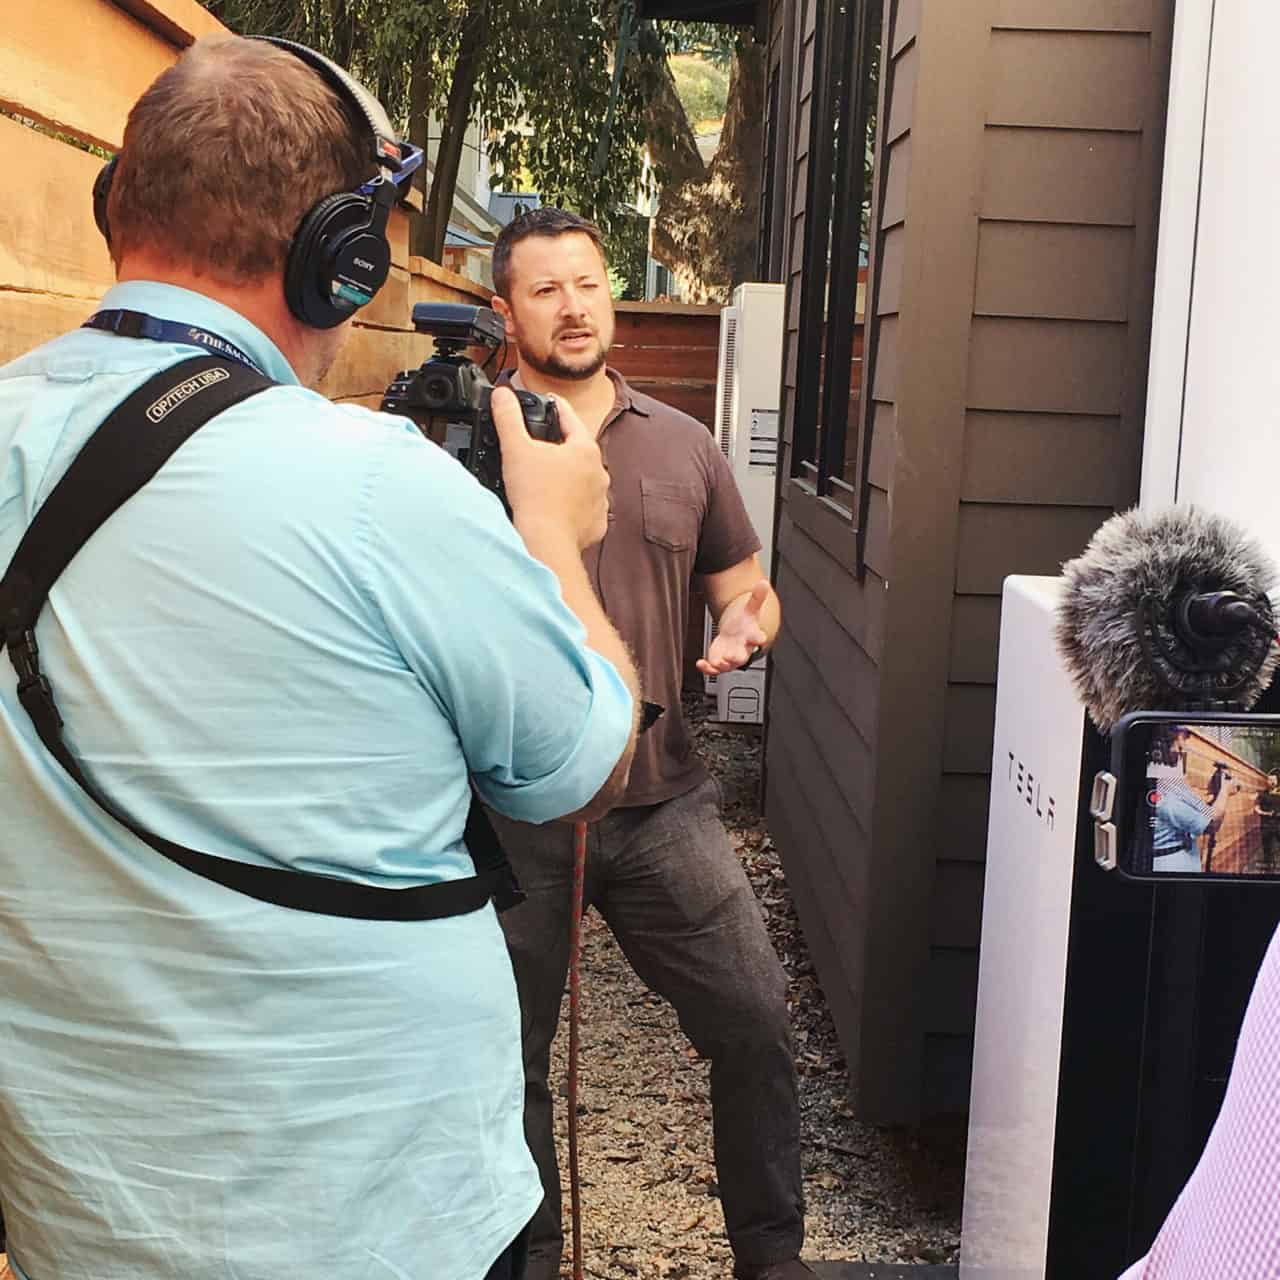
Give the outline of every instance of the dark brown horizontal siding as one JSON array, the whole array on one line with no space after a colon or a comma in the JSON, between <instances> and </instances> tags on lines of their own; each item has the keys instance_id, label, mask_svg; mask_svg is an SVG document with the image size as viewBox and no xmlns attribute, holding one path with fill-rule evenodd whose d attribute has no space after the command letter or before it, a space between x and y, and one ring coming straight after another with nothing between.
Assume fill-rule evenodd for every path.
<instances>
[{"instance_id":1,"label":"dark brown horizontal siding","mask_svg":"<svg viewBox=\"0 0 1280 1280\"><path fill-rule=\"evenodd\" d=\"M906 232L900 224L885 232L880 244L880 257L878 263L879 282L876 300L876 314L882 317L897 314L900 308Z\"/></svg>"},{"instance_id":2,"label":"dark brown horizontal siding","mask_svg":"<svg viewBox=\"0 0 1280 1280\"><path fill-rule=\"evenodd\" d=\"M842 565L846 574L851 576L856 571L855 536L847 510L830 498L817 498L809 487L793 482L783 487L783 518L802 529L811 539L827 547L838 564ZM865 548L865 566L881 579L887 579L889 507L887 493L872 486L869 491Z\"/></svg>"},{"instance_id":3,"label":"dark brown horizontal siding","mask_svg":"<svg viewBox=\"0 0 1280 1280\"><path fill-rule=\"evenodd\" d=\"M972 1057L972 1037L929 1033L924 1037L923 1052L923 1118L960 1115L968 1109L970 1092Z\"/></svg>"},{"instance_id":4,"label":"dark brown horizontal siding","mask_svg":"<svg viewBox=\"0 0 1280 1280\"><path fill-rule=\"evenodd\" d=\"M1156 11L1153 0L996 0L993 26L997 28L1090 31L1127 31L1150 33Z\"/></svg>"},{"instance_id":5,"label":"dark brown horizontal siding","mask_svg":"<svg viewBox=\"0 0 1280 1280\"><path fill-rule=\"evenodd\" d=\"M776 585L788 617L804 618L805 626L805 655L816 666L830 697L840 705L864 744L874 742L877 729L878 699L878 677L876 664L856 642L808 585L783 560L780 564ZM785 631L779 639L783 661L787 661L787 635Z\"/></svg>"},{"instance_id":6,"label":"dark brown horizontal siding","mask_svg":"<svg viewBox=\"0 0 1280 1280\"><path fill-rule=\"evenodd\" d=\"M917 38L920 26L922 0L898 0L894 24L892 51L893 58L897 58L909 44Z\"/></svg>"},{"instance_id":7,"label":"dark brown horizontal siding","mask_svg":"<svg viewBox=\"0 0 1280 1280\"><path fill-rule=\"evenodd\" d=\"M980 316L1049 318L1070 320L1125 321L1128 317L1134 236L1132 228L986 221L980 226L975 313Z\"/></svg>"},{"instance_id":8,"label":"dark brown horizontal siding","mask_svg":"<svg viewBox=\"0 0 1280 1280\"><path fill-rule=\"evenodd\" d=\"M821 545L790 521L785 521L780 531L780 563L807 585L864 654L874 662L879 662L883 650L884 622L888 605L886 583L873 571L866 573L861 581L851 579L846 569L830 556Z\"/></svg>"},{"instance_id":9,"label":"dark brown horizontal siding","mask_svg":"<svg viewBox=\"0 0 1280 1280\"><path fill-rule=\"evenodd\" d=\"M825 861L818 861L830 886L829 914L837 910L847 913L860 930L865 924L867 909L867 833L857 813L846 804L845 793L836 783L840 774L855 765L832 752L827 744L817 741L803 715L803 709L790 702L781 706L777 723L780 744L786 747L785 760L795 778L794 790L814 815L815 830L823 837L820 851Z\"/></svg>"},{"instance_id":10,"label":"dark brown horizontal siding","mask_svg":"<svg viewBox=\"0 0 1280 1280\"><path fill-rule=\"evenodd\" d=\"M971 1033L976 1009L978 966L977 952L968 948L957 949L934 946L931 950L926 989L926 1022L936 1033L963 1036Z\"/></svg>"},{"instance_id":11,"label":"dark brown horizontal siding","mask_svg":"<svg viewBox=\"0 0 1280 1280\"><path fill-rule=\"evenodd\" d=\"M1025 31L994 30L990 45L988 124L1126 132L1138 132L1142 127L1149 90L1150 39L1146 34Z\"/></svg>"},{"instance_id":12,"label":"dark brown horizontal siding","mask_svg":"<svg viewBox=\"0 0 1280 1280\"><path fill-rule=\"evenodd\" d=\"M949 684L945 694L943 772L989 774L992 759L995 698L994 685Z\"/></svg>"},{"instance_id":13,"label":"dark brown horizontal siding","mask_svg":"<svg viewBox=\"0 0 1280 1280\"><path fill-rule=\"evenodd\" d=\"M868 862L866 837L832 788L825 752L806 735L803 723L783 712L770 731L779 738L776 767L769 770L767 803L772 834L779 847L788 884L805 925L805 935L851 1065L856 1065L859 1050L867 908L866 878Z\"/></svg>"},{"instance_id":14,"label":"dark brown horizontal siding","mask_svg":"<svg viewBox=\"0 0 1280 1280\"><path fill-rule=\"evenodd\" d=\"M793 212L798 216L804 212L803 180L807 172L807 164L811 126L812 101L812 87L809 83L804 89L799 100L799 110L797 132L796 168L797 180L796 202Z\"/></svg>"},{"instance_id":15,"label":"dark brown horizontal siding","mask_svg":"<svg viewBox=\"0 0 1280 1280\"><path fill-rule=\"evenodd\" d=\"M985 871L984 865L969 859L948 859L944 857L937 862L931 913L931 943L933 947L960 950L972 949L976 954L981 932L982 895ZM929 1027L931 1031L946 1030L939 1027ZM945 844L939 852L945 854Z\"/></svg>"},{"instance_id":16,"label":"dark brown horizontal siding","mask_svg":"<svg viewBox=\"0 0 1280 1280\"><path fill-rule=\"evenodd\" d=\"M961 594L1000 595L1005 577L1011 574L1057 575L1065 561L1079 555L1100 524L1112 514L1111 507L1086 507L964 503L961 507L958 534L956 591Z\"/></svg>"},{"instance_id":17,"label":"dark brown horizontal siding","mask_svg":"<svg viewBox=\"0 0 1280 1280\"><path fill-rule=\"evenodd\" d=\"M783 483L776 571L788 624L775 652L767 753L769 814L868 1118L907 1118L905 1093L922 1088L924 1113L966 1105L981 915L1002 583L1010 573L1057 573L1110 513L1136 496L1171 0L992 0L985 6L888 0L874 225L871 366L862 373L869 447L865 573L855 576L848 519L800 485ZM771 49L787 48L792 69L785 274L790 286L782 421L787 466L791 460L812 77L814 0L772 0ZM912 805L924 805L922 831L908 821ZM935 692L920 696L921 672Z\"/></svg>"},{"instance_id":18,"label":"dark brown horizontal siding","mask_svg":"<svg viewBox=\"0 0 1280 1280\"><path fill-rule=\"evenodd\" d=\"M861 1050L861 996L864 985L861 962L862 945L850 915L836 912L833 919L830 891L821 862L799 856L799 851L822 847L822 837L815 821L815 812L804 795L798 770L785 753L779 752L779 762L769 770L766 803L771 833L780 851L789 889L804 924L805 941L812 958L843 1049L851 1066L857 1063Z\"/></svg>"},{"instance_id":19,"label":"dark brown horizontal siding","mask_svg":"<svg viewBox=\"0 0 1280 1280\"><path fill-rule=\"evenodd\" d=\"M1143 163L1142 137L1137 134L1022 128L987 128L985 142L985 162L979 207L983 218L1127 226L1134 225L1138 198L1138 179Z\"/></svg>"},{"instance_id":20,"label":"dark brown horizontal siding","mask_svg":"<svg viewBox=\"0 0 1280 1280\"><path fill-rule=\"evenodd\" d=\"M951 654L948 673L949 682L955 684L995 684L1000 615L1000 601L998 597L961 595L956 597L953 605L951 639Z\"/></svg>"},{"instance_id":21,"label":"dark brown horizontal siding","mask_svg":"<svg viewBox=\"0 0 1280 1280\"><path fill-rule=\"evenodd\" d=\"M879 222L882 228L896 227L903 223L906 217L907 189L911 166L911 141L908 133L887 149Z\"/></svg>"},{"instance_id":22,"label":"dark brown horizontal siding","mask_svg":"<svg viewBox=\"0 0 1280 1280\"><path fill-rule=\"evenodd\" d=\"M935 827L937 849L946 851L948 859L984 862L990 798L990 779L984 774L943 774L938 792Z\"/></svg>"},{"instance_id":23,"label":"dark brown horizontal siding","mask_svg":"<svg viewBox=\"0 0 1280 1280\"><path fill-rule=\"evenodd\" d=\"M1129 388L1129 355L1123 326L1047 319L975 317L971 330L968 397L969 408L1114 416L1122 411Z\"/></svg>"},{"instance_id":24,"label":"dark brown horizontal siding","mask_svg":"<svg viewBox=\"0 0 1280 1280\"><path fill-rule=\"evenodd\" d=\"M878 401L895 401L897 394L898 353L897 337L898 321L896 315L877 317L878 331L875 365L872 375L872 398Z\"/></svg>"},{"instance_id":25,"label":"dark brown horizontal siding","mask_svg":"<svg viewBox=\"0 0 1280 1280\"><path fill-rule=\"evenodd\" d=\"M872 434L868 474L869 481L874 487L887 492L896 446L895 426L894 421L895 407L892 403L876 401L871 404L869 427Z\"/></svg>"},{"instance_id":26,"label":"dark brown horizontal siding","mask_svg":"<svg viewBox=\"0 0 1280 1280\"><path fill-rule=\"evenodd\" d=\"M972 410L967 415L962 499L969 502L1123 506L1132 500L1132 436L1121 415L1103 416L982 411Z\"/></svg>"},{"instance_id":27,"label":"dark brown horizontal siding","mask_svg":"<svg viewBox=\"0 0 1280 1280\"><path fill-rule=\"evenodd\" d=\"M806 655L804 647L792 640L788 642L779 637L771 663L770 715L779 723L787 723L789 715L801 716L807 732L840 765L834 774L838 791L850 812L868 829L872 806L873 754L842 708L831 696L818 669Z\"/></svg>"},{"instance_id":28,"label":"dark brown horizontal siding","mask_svg":"<svg viewBox=\"0 0 1280 1280\"><path fill-rule=\"evenodd\" d=\"M878 145L890 146L905 134L911 128L919 67L919 50L914 44L895 58L892 71L893 79L892 101L890 106L885 129L878 139Z\"/></svg>"}]
</instances>

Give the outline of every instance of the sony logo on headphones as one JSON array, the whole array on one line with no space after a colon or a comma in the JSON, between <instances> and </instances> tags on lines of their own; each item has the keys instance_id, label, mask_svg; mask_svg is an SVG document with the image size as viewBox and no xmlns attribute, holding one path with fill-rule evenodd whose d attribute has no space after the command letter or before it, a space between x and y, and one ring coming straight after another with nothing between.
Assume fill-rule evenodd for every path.
<instances>
[{"instance_id":1,"label":"sony logo on headphones","mask_svg":"<svg viewBox=\"0 0 1280 1280\"><path fill-rule=\"evenodd\" d=\"M357 266L371 272L375 270L374 264L368 261L358 257L353 257L352 261Z\"/></svg>"}]
</instances>

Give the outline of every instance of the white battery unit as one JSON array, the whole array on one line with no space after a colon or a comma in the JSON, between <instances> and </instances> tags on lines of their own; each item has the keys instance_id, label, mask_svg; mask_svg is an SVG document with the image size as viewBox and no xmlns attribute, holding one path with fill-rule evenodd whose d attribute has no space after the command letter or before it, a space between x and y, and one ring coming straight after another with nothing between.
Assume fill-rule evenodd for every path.
<instances>
[{"instance_id":1,"label":"white battery unit","mask_svg":"<svg viewBox=\"0 0 1280 1280\"><path fill-rule=\"evenodd\" d=\"M785 285L747 282L734 289L730 305L722 309L716 403L716 441L728 459L749 516L762 545L760 560L766 575L771 567L785 314ZM705 691L717 697L717 719L761 723L764 715L764 672L753 670L734 674L729 689L724 688L726 677L704 677ZM707 647L716 633L709 613L703 630Z\"/></svg>"}]
</instances>

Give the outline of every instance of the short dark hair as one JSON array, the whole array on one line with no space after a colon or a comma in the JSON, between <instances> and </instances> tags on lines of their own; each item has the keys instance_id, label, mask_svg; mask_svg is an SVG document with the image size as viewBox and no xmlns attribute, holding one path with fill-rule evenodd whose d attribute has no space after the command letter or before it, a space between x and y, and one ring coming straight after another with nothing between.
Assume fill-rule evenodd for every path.
<instances>
[{"instance_id":1,"label":"short dark hair","mask_svg":"<svg viewBox=\"0 0 1280 1280\"><path fill-rule=\"evenodd\" d=\"M595 245L603 260L607 260L602 232L595 224L571 212L551 206L544 206L524 212L505 226L495 241L492 258L492 269L495 292L505 299L510 300L511 273L510 262L513 248L521 241L532 236L540 236L552 238L571 233L586 234Z\"/></svg>"},{"instance_id":2,"label":"short dark hair","mask_svg":"<svg viewBox=\"0 0 1280 1280\"><path fill-rule=\"evenodd\" d=\"M242 282L283 271L289 247L306 212L326 195L353 190L375 172L366 133L327 82L299 57L272 44L240 37L211 37L196 42L152 83L130 110L108 207L114 261L140 247L153 247L178 261L190 262L218 278Z\"/></svg>"}]
</instances>

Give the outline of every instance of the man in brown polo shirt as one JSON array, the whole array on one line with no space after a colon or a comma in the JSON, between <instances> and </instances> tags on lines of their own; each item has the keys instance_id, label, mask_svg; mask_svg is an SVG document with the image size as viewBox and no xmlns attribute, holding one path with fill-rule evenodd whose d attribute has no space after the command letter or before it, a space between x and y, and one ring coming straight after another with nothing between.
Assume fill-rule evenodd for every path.
<instances>
[{"instance_id":1,"label":"man in brown polo shirt","mask_svg":"<svg viewBox=\"0 0 1280 1280\"><path fill-rule=\"evenodd\" d=\"M631 388L605 363L614 332L614 316L599 231L570 213L543 207L516 220L501 233L494 249L495 303L519 356L515 384L566 400L597 435L612 480L608 532L583 558L605 610L635 655L645 697L667 710L640 741L622 804L589 832L585 897L604 917L639 977L674 1005L685 1033L711 1064L711 1096L718 1183L738 1280L797 1280L813 1274L798 1258L804 1235L797 1094L783 971L767 937L758 905L721 821L719 789L693 751L679 705L690 581L697 575L718 622L718 635L698 665L706 674L733 670L774 641L780 622L780 607L756 556L761 547L725 459L701 423ZM522 1005L526 1084L526 1132L547 1196L533 1223L528 1280L556 1280L564 1240L548 1071L568 961L572 834L568 825L525 826L494 816L501 838L530 898L503 917Z\"/></svg>"}]
</instances>

